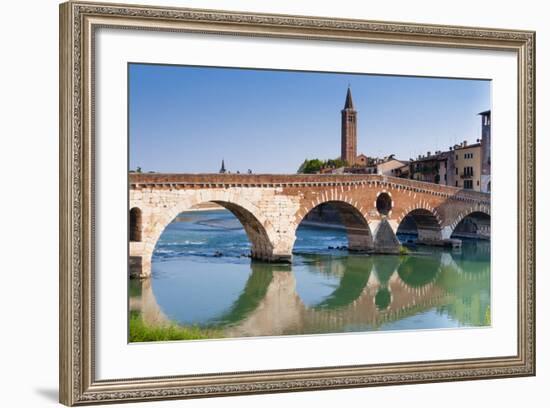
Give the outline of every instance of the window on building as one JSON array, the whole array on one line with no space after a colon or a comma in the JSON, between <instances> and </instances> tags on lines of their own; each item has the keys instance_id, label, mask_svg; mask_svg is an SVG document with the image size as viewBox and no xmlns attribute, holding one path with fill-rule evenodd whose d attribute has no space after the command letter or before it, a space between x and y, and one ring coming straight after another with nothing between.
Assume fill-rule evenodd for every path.
<instances>
[{"instance_id":1,"label":"window on building","mask_svg":"<svg viewBox=\"0 0 550 408\"><path fill-rule=\"evenodd\" d=\"M458 187L458 181L455 181L455 186Z\"/></svg>"},{"instance_id":2,"label":"window on building","mask_svg":"<svg viewBox=\"0 0 550 408\"><path fill-rule=\"evenodd\" d=\"M458 153L456 156L456 160L460 159L459 158Z\"/></svg>"},{"instance_id":3,"label":"window on building","mask_svg":"<svg viewBox=\"0 0 550 408\"><path fill-rule=\"evenodd\" d=\"M473 189L473 180L464 180L464 189Z\"/></svg>"},{"instance_id":4,"label":"window on building","mask_svg":"<svg viewBox=\"0 0 550 408\"><path fill-rule=\"evenodd\" d=\"M455 168L455 174L458 175L458 168L459 167Z\"/></svg>"}]
</instances>

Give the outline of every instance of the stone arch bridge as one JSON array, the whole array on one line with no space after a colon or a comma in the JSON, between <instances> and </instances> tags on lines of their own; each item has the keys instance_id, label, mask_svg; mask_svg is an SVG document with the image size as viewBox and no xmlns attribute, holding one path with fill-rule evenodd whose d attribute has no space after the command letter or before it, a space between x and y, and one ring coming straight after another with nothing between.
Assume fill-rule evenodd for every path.
<instances>
[{"instance_id":1,"label":"stone arch bridge","mask_svg":"<svg viewBox=\"0 0 550 408\"><path fill-rule=\"evenodd\" d=\"M298 226L310 211L322 204L329 203L338 210L341 220L347 231L349 250L382 253L395 253L400 250L396 234L401 221L414 219L417 227L419 243L439 245L449 239L455 228L464 218L476 213L486 220L490 218L490 195L441 185L379 175L274 175L129 173L129 207L130 269L132 276L147 277L151 275L151 259L156 243L166 226L180 213L202 203L213 202L231 211L241 222L252 245L252 258L271 262L290 261ZM486 221L484 227L486 232L490 221Z\"/></svg>"}]
</instances>

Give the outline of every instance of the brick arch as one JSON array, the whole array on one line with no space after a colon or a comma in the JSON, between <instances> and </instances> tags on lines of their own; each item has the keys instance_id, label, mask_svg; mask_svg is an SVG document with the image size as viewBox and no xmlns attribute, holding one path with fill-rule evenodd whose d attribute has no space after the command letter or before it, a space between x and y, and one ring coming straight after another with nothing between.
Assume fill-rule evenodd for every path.
<instances>
[{"instance_id":1,"label":"brick arch","mask_svg":"<svg viewBox=\"0 0 550 408\"><path fill-rule=\"evenodd\" d=\"M491 215L490 208L491 207L483 205L476 205L468 208L460 212L454 216L451 223L448 225L451 236L452 234L459 223L472 214L477 213L481 213L487 215L490 219Z\"/></svg>"},{"instance_id":2,"label":"brick arch","mask_svg":"<svg viewBox=\"0 0 550 408\"><path fill-rule=\"evenodd\" d=\"M331 204L339 210L341 220L347 231L348 241L348 248L353 251L371 251L373 248L373 236L365 210L358 202L346 196L340 192L334 190L324 195L300 207L295 216L293 235L295 239L297 229L308 213L317 207L322 204Z\"/></svg>"},{"instance_id":3,"label":"brick arch","mask_svg":"<svg viewBox=\"0 0 550 408\"><path fill-rule=\"evenodd\" d=\"M395 228L396 235L403 220L409 215L414 221L416 225L418 236L418 241L426 243L440 241L442 238L443 223L440 215L437 210L431 206L428 202L421 200L411 204L402 211L396 219Z\"/></svg>"},{"instance_id":4,"label":"brick arch","mask_svg":"<svg viewBox=\"0 0 550 408\"><path fill-rule=\"evenodd\" d=\"M395 219L397 226L401 223L405 217L415 211L419 210L423 210L431 213L434 218L437 222L438 225L441 229L443 226L442 216L438 213L437 209L431 206L427 201L422 200L418 201L412 203L400 212L398 216Z\"/></svg>"},{"instance_id":5,"label":"brick arch","mask_svg":"<svg viewBox=\"0 0 550 408\"><path fill-rule=\"evenodd\" d=\"M180 200L177 200L176 204L166 208L161 208L161 211L154 211L161 206L154 207L149 218L149 224L148 232L142 239L144 243L143 260L143 265L150 265L153 252L160 237L166 228L180 213L190 209L195 205L207 202L213 202L231 211L239 220L243 226L252 245L252 256L259 259L269 260L273 253L274 243L276 236L272 224L259 210L255 205L245 198L235 195L229 195L222 191L209 190L197 192Z\"/></svg>"},{"instance_id":6,"label":"brick arch","mask_svg":"<svg viewBox=\"0 0 550 408\"><path fill-rule=\"evenodd\" d=\"M367 212L361 204L357 201L344 194L340 191L335 190L331 190L325 194L323 194L314 200L303 203L298 210L295 215L295 223L297 227L309 212L321 204L332 202L339 202L348 204L356 209L359 214L363 217L367 224L369 223Z\"/></svg>"}]
</instances>

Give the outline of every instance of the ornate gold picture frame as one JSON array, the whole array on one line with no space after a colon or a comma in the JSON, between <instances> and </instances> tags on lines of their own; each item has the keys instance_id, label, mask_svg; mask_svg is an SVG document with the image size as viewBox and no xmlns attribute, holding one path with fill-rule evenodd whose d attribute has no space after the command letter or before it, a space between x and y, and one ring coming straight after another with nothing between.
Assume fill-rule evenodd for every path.
<instances>
[{"instance_id":1,"label":"ornate gold picture frame","mask_svg":"<svg viewBox=\"0 0 550 408\"><path fill-rule=\"evenodd\" d=\"M325 389L526 376L535 375L535 33L530 31L429 25L235 12L79 2L68 2L60 5L60 402L67 405L115 402L124 402ZM517 197L518 212L517 227L517 352L512 355L496 355L491 357L376 364L362 364L238 372L200 373L174 376L98 379L96 375L95 313L96 291L95 193L100 188L95 179L95 36L97 29L106 27L110 29L226 35L241 37L276 38L406 46L421 46L513 52L517 58L517 150L518 154ZM125 138L123 134L110 136Z\"/></svg>"}]
</instances>

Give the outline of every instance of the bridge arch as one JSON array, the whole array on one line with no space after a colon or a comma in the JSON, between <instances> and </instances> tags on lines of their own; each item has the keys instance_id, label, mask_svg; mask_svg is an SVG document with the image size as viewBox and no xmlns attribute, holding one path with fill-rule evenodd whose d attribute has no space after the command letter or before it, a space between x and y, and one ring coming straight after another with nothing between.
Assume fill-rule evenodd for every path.
<instances>
[{"instance_id":1,"label":"bridge arch","mask_svg":"<svg viewBox=\"0 0 550 408\"><path fill-rule=\"evenodd\" d=\"M241 223L252 246L251 250L253 258L271 261L277 236L271 223L256 206L246 199L223 191L202 191L202 192L177 200L176 204L158 211L150 213L147 219L147 233L142 236L143 244L141 277L150 276L152 256L158 240L165 229L179 214L199 204L210 202L215 203L229 210Z\"/></svg>"},{"instance_id":2,"label":"bridge arch","mask_svg":"<svg viewBox=\"0 0 550 408\"><path fill-rule=\"evenodd\" d=\"M436 210L430 207L419 204L416 204L406 209L397 219L397 228L396 233L414 233L415 229L418 236L417 242L429 243L432 242L439 242L442 238L442 222L440 217Z\"/></svg>"},{"instance_id":3,"label":"bridge arch","mask_svg":"<svg viewBox=\"0 0 550 408\"><path fill-rule=\"evenodd\" d=\"M261 221L249 210L240 205L231 202L219 201L211 201L229 210L240 222L245 230L245 231L252 246L251 253L252 257L257 259L270 260L273 250L273 242L269 236L265 224L267 221Z\"/></svg>"},{"instance_id":4,"label":"bridge arch","mask_svg":"<svg viewBox=\"0 0 550 408\"><path fill-rule=\"evenodd\" d=\"M373 236L364 209L358 203L344 197L339 197L336 199L324 199L320 198L301 208L296 215L294 237L301 224L312 211L319 210L327 205L338 213L340 223L345 227L348 240L348 249L351 251L371 251L374 245Z\"/></svg>"},{"instance_id":5,"label":"bridge arch","mask_svg":"<svg viewBox=\"0 0 550 408\"><path fill-rule=\"evenodd\" d=\"M468 237L470 236L479 238L484 236L489 238L490 234L490 229L491 217L489 208L473 208L461 213L453 220L449 227L450 236L455 236Z\"/></svg>"}]
</instances>

